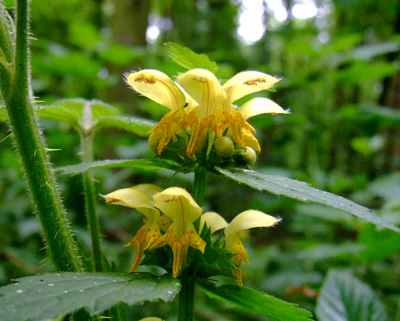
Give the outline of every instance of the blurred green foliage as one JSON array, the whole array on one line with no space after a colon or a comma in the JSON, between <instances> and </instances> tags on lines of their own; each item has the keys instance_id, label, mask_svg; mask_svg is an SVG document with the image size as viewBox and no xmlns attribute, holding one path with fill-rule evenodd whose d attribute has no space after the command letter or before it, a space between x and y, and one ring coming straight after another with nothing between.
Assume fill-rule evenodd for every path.
<instances>
[{"instance_id":1,"label":"blurred green foliage","mask_svg":"<svg viewBox=\"0 0 400 321\"><path fill-rule=\"evenodd\" d=\"M127 1L96 0L84 1L39 0L31 2L32 39L31 43L32 85L35 96L44 105L62 98L100 99L114 105L123 114L145 117L157 121L166 109L135 94L122 82L122 73L143 68L159 69L172 76L183 69L169 59L163 43L171 41L183 44L197 52L206 54L220 65L216 75L225 80L241 70L255 69L283 78L269 97L293 113L288 116L257 116L252 121L262 148L256 167L262 172L301 179L318 188L342 195L374 209L381 216L394 224L400 224L400 97L400 5L398 1L351 0L311 1L318 9L317 15L308 19L297 19L290 11L299 1L281 1L288 15L284 21L278 21L265 1L263 20L266 30L261 39L249 46L237 38L238 19L245 9L245 1L211 0L181 1L177 0ZM378 293L393 320L400 320L400 237L394 232L376 228L339 211L255 192L243 186L211 177L204 207L223 214L228 221L237 213L252 207L282 218L283 222L272 230L256 230L248 241L250 268L244 268L244 283L255 289L265 291L314 311L318 292L329 268L349 269ZM40 226L31 210L19 165L5 125L0 124L0 283L4 284L13 278L51 270L40 236ZM133 255L132 250L123 247L138 229L140 216L127 209L105 206L99 195L97 204L103 235L103 249L120 271L127 271ZM94 171L97 193L101 194L140 183L151 182L165 188L171 185L190 187L188 175L178 174L172 177L172 171L135 171L123 169L101 169ZM94 157L98 160L151 156L145 140L131 133L115 129L97 132L94 143ZM68 124L41 119L48 147L59 150L51 152L51 160L57 167L79 163L79 137ZM84 247L89 247L90 241L85 221L81 177L58 175L62 195L77 238ZM223 320L244 318L244 312L232 310L229 305L214 305L210 298L199 293L197 320ZM146 305L128 310L128 320L157 314L173 320L173 307L163 304ZM156 26L160 33L157 39L146 39L146 30ZM14 1L8 0L6 4L11 14ZM246 320L259 320L246 314ZM126 21L126 28L121 28L120 21Z\"/></svg>"}]
</instances>

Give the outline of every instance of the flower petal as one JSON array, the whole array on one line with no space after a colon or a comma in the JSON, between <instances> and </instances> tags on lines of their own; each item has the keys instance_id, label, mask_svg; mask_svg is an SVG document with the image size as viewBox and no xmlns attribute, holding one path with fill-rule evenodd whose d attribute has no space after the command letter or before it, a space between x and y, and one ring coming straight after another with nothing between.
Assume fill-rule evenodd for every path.
<instances>
[{"instance_id":1,"label":"flower petal","mask_svg":"<svg viewBox=\"0 0 400 321\"><path fill-rule=\"evenodd\" d=\"M191 224L200 217L202 210L187 191L181 188L177 187L173 187L166 189L160 193L154 195L154 205L159 209L167 216L174 221L174 228L175 232L179 238L189 230Z\"/></svg>"},{"instance_id":2,"label":"flower petal","mask_svg":"<svg viewBox=\"0 0 400 321\"><path fill-rule=\"evenodd\" d=\"M250 100L241 106L238 110L242 115L246 119L263 113L278 114L289 114L290 112L289 110L285 110L277 104L271 100L266 98L255 98Z\"/></svg>"},{"instance_id":3,"label":"flower petal","mask_svg":"<svg viewBox=\"0 0 400 321\"><path fill-rule=\"evenodd\" d=\"M201 215L200 222L200 231L202 230L205 224L211 229L211 233L213 234L213 233L226 227L228 224L224 218L222 216L215 212L208 212Z\"/></svg>"},{"instance_id":4,"label":"flower petal","mask_svg":"<svg viewBox=\"0 0 400 321\"><path fill-rule=\"evenodd\" d=\"M240 231L249 229L257 227L271 227L281 220L274 217L259 211L255 210L247 210L237 215L225 229L225 234L227 235L232 233L235 234Z\"/></svg>"},{"instance_id":5,"label":"flower petal","mask_svg":"<svg viewBox=\"0 0 400 321\"><path fill-rule=\"evenodd\" d=\"M218 80L213 73L204 69L197 68L189 71L183 74L178 77L178 82L184 89L199 105L197 108L197 115L200 121L210 115L226 101L226 94L222 89Z\"/></svg>"},{"instance_id":6,"label":"flower petal","mask_svg":"<svg viewBox=\"0 0 400 321\"><path fill-rule=\"evenodd\" d=\"M184 107L187 101L185 94L171 78L164 73L157 70L148 69L126 74L126 81L135 91L172 110Z\"/></svg>"},{"instance_id":7,"label":"flower petal","mask_svg":"<svg viewBox=\"0 0 400 321\"><path fill-rule=\"evenodd\" d=\"M222 87L227 94L230 101L233 102L240 98L252 93L268 89L274 85L279 79L264 73L256 71L245 71L237 74L227 81Z\"/></svg>"},{"instance_id":8,"label":"flower petal","mask_svg":"<svg viewBox=\"0 0 400 321\"><path fill-rule=\"evenodd\" d=\"M107 204L113 204L120 205L136 209L147 217L149 218L156 219L159 217L159 212L152 203L152 198L151 196L163 190L158 187L151 184L141 184L130 188L126 188L115 191L104 196Z\"/></svg>"}]
</instances>

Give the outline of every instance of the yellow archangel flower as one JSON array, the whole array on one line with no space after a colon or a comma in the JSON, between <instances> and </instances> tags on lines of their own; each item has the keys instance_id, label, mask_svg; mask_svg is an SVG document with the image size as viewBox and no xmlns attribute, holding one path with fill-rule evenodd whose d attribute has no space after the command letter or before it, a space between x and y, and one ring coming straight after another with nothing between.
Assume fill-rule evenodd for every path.
<instances>
[{"instance_id":1,"label":"yellow archangel flower","mask_svg":"<svg viewBox=\"0 0 400 321\"><path fill-rule=\"evenodd\" d=\"M193 222L199 218L202 213L202 210L187 191L178 187L173 187L163 190L154 185L146 184L136 186L125 189L121 189L104 196L107 202L134 208L145 215L148 220L131 241L126 246L135 245L136 249L135 257L129 272L134 272L138 267L143 256L144 250L148 248L157 248L168 244L171 248L173 252L173 264L172 271L173 277L177 277L185 263L188 246L194 247L204 253L206 243L199 236L194 227ZM162 216L160 218L160 211L172 221L165 234L161 235L159 227Z\"/></svg>"},{"instance_id":2,"label":"yellow archangel flower","mask_svg":"<svg viewBox=\"0 0 400 321\"><path fill-rule=\"evenodd\" d=\"M280 113L284 114L289 112L267 98L253 98L238 109L232 104L237 100L249 94L257 92L271 88L279 79L264 73L256 71L246 71L238 73L221 86L214 74L207 70L201 69L193 69L183 74L178 77L178 82L185 90L198 104L198 106L194 106L188 115L188 120L191 130L191 137L187 149L187 153L190 157L195 153L196 149L200 148L204 142L205 136L207 129L213 130L218 137L221 137L226 129L228 129L227 135L232 136L236 143L244 149L249 145L259 152L260 148L258 141L253 135L254 129L246 120L253 116L264 113L278 114Z\"/></svg>"},{"instance_id":3,"label":"yellow archangel flower","mask_svg":"<svg viewBox=\"0 0 400 321\"><path fill-rule=\"evenodd\" d=\"M227 128L227 135L233 138L238 145L245 149L248 145L260 152L260 146L254 135L255 130L246 120L251 117L263 113L277 114L289 112L267 98L253 98L238 109L232 103L249 94L271 88L279 79L264 73L256 71L245 71L237 74L221 86L215 75L207 70L198 68L189 71L179 76L176 83L165 74L159 71L149 69L131 73L126 75L126 81L137 92L166 107L171 109L149 133L158 136L159 141L156 153L161 154L171 140L176 141L176 135L189 128L191 137L186 152L190 158L203 145L208 128L212 130L220 138Z\"/></svg>"},{"instance_id":4,"label":"yellow archangel flower","mask_svg":"<svg viewBox=\"0 0 400 321\"><path fill-rule=\"evenodd\" d=\"M237 285L243 285L241 270L241 265L243 261L249 266L249 261L248 254L241 240L241 233L249 229L259 227L271 227L281 220L256 210L247 210L237 215L229 224L218 214L213 212L205 213L201 218L201 226L207 224L211 229L212 234L216 231L224 228L225 240L225 247L227 250L235 255L232 259L233 263L239 268L234 273Z\"/></svg>"},{"instance_id":5,"label":"yellow archangel flower","mask_svg":"<svg viewBox=\"0 0 400 321\"><path fill-rule=\"evenodd\" d=\"M130 73L126 75L126 81L134 90L152 100L172 110L167 113L153 129L149 133L153 134L158 136L159 142L157 151L160 155L171 140L176 141L176 135L183 131L187 126L187 115L197 103L181 89L180 85L176 83L165 74L157 70L148 69Z\"/></svg>"}]
</instances>

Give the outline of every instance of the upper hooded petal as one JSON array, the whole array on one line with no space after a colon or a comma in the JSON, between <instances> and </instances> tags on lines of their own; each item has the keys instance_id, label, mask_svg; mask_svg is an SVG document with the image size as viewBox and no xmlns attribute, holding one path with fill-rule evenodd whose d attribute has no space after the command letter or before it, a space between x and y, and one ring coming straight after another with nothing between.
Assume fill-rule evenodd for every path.
<instances>
[{"instance_id":1,"label":"upper hooded petal","mask_svg":"<svg viewBox=\"0 0 400 321\"><path fill-rule=\"evenodd\" d=\"M117 190L104 196L107 204L113 204L120 205L136 209L147 217L152 216L158 218L159 214L158 209L154 207L152 197L155 193L159 193L162 189L154 185L150 184L141 184L130 188L126 188Z\"/></svg>"},{"instance_id":2,"label":"upper hooded petal","mask_svg":"<svg viewBox=\"0 0 400 321\"><path fill-rule=\"evenodd\" d=\"M290 112L289 110L285 110L277 104L271 100L266 98L255 98L250 100L241 106L238 110L242 115L246 119L261 114L265 113L276 114L289 114Z\"/></svg>"},{"instance_id":3,"label":"upper hooded petal","mask_svg":"<svg viewBox=\"0 0 400 321\"><path fill-rule=\"evenodd\" d=\"M185 190L181 188L177 187L171 187L153 196L154 200L154 205L159 209L167 216L172 219L175 226L175 231L179 238L189 230L191 224L200 217L202 210L189 193Z\"/></svg>"},{"instance_id":4,"label":"upper hooded petal","mask_svg":"<svg viewBox=\"0 0 400 321\"><path fill-rule=\"evenodd\" d=\"M228 80L222 87L228 95L228 99L233 102L249 94L263 90L271 88L279 79L267 74L261 72L255 71L244 71L237 74Z\"/></svg>"},{"instance_id":5,"label":"upper hooded petal","mask_svg":"<svg viewBox=\"0 0 400 321\"><path fill-rule=\"evenodd\" d=\"M175 110L179 108L183 108L188 102L184 92L179 87L173 80L164 73L157 70L146 69L137 72L133 72L127 75L126 78L127 83L137 92L162 105L172 110Z\"/></svg>"},{"instance_id":6,"label":"upper hooded petal","mask_svg":"<svg viewBox=\"0 0 400 321\"><path fill-rule=\"evenodd\" d=\"M203 228L205 224L206 225L211 229L211 233L213 233L224 228L228 226L228 224L224 218L222 216L215 212L208 212L201 215L200 222L200 232Z\"/></svg>"},{"instance_id":7,"label":"upper hooded petal","mask_svg":"<svg viewBox=\"0 0 400 321\"><path fill-rule=\"evenodd\" d=\"M257 210L247 210L237 215L225 229L225 235L232 234L236 234L241 231L257 227L271 227L281 220Z\"/></svg>"},{"instance_id":8,"label":"upper hooded petal","mask_svg":"<svg viewBox=\"0 0 400 321\"><path fill-rule=\"evenodd\" d=\"M199 104L197 116L198 116L200 120L210 115L226 101L226 94L222 89L218 80L212 72L204 69L196 68L178 76L178 82L191 97Z\"/></svg>"}]
</instances>

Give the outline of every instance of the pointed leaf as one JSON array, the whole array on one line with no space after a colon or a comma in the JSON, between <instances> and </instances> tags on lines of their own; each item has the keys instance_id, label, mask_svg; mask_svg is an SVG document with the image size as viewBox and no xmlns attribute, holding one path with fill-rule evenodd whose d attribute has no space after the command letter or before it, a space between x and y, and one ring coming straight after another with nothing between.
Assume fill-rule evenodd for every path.
<instances>
[{"instance_id":1,"label":"pointed leaf","mask_svg":"<svg viewBox=\"0 0 400 321\"><path fill-rule=\"evenodd\" d=\"M164 44L169 48L169 55L171 59L181 66L187 69L203 68L215 73L217 70L217 64L209 59L205 54L199 54L195 53L191 50L176 43L168 43Z\"/></svg>"},{"instance_id":2,"label":"pointed leaf","mask_svg":"<svg viewBox=\"0 0 400 321\"><path fill-rule=\"evenodd\" d=\"M62 167L55 169L63 174L73 174L73 175L82 173L92 169L103 168L131 168L143 170L148 170L153 171L159 169L164 169L179 170L179 166L175 163L171 161L164 160L158 159L135 159L131 160L104 160L78 164Z\"/></svg>"},{"instance_id":3,"label":"pointed leaf","mask_svg":"<svg viewBox=\"0 0 400 321\"><path fill-rule=\"evenodd\" d=\"M387 315L383 304L369 286L360 281L349 273L331 270L324 282L317 302L316 313L319 321L383 321L387 320Z\"/></svg>"},{"instance_id":4,"label":"pointed leaf","mask_svg":"<svg viewBox=\"0 0 400 321\"><path fill-rule=\"evenodd\" d=\"M180 287L179 281L168 276L157 277L148 273L138 273L134 274L122 273L53 273L17 279L15 284L8 285L0 288L1 321L28 320L44 320L72 312L83 307L91 314L97 314L119 303L124 303L130 305L140 304L149 301L163 300L167 302L172 300L179 291Z\"/></svg>"},{"instance_id":5,"label":"pointed leaf","mask_svg":"<svg viewBox=\"0 0 400 321\"><path fill-rule=\"evenodd\" d=\"M277 195L282 195L305 202L313 202L337 209L354 215L376 225L388 228L397 232L400 232L399 228L382 219L369 209L340 196L313 188L308 184L304 182L295 180L289 178L263 174L252 170L242 169L237 169L229 170L216 167L217 171L233 180L247 185L255 189L267 191Z\"/></svg>"},{"instance_id":6,"label":"pointed leaf","mask_svg":"<svg viewBox=\"0 0 400 321\"><path fill-rule=\"evenodd\" d=\"M249 288L231 285L225 285L217 287L208 283L203 283L199 285L204 288L210 296L229 303L234 304L251 312L267 318L271 321L304 321L311 320L312 314L307 311L297 307L295 304L289 303L268 295Z\"/></svg>"}]
</instances>

